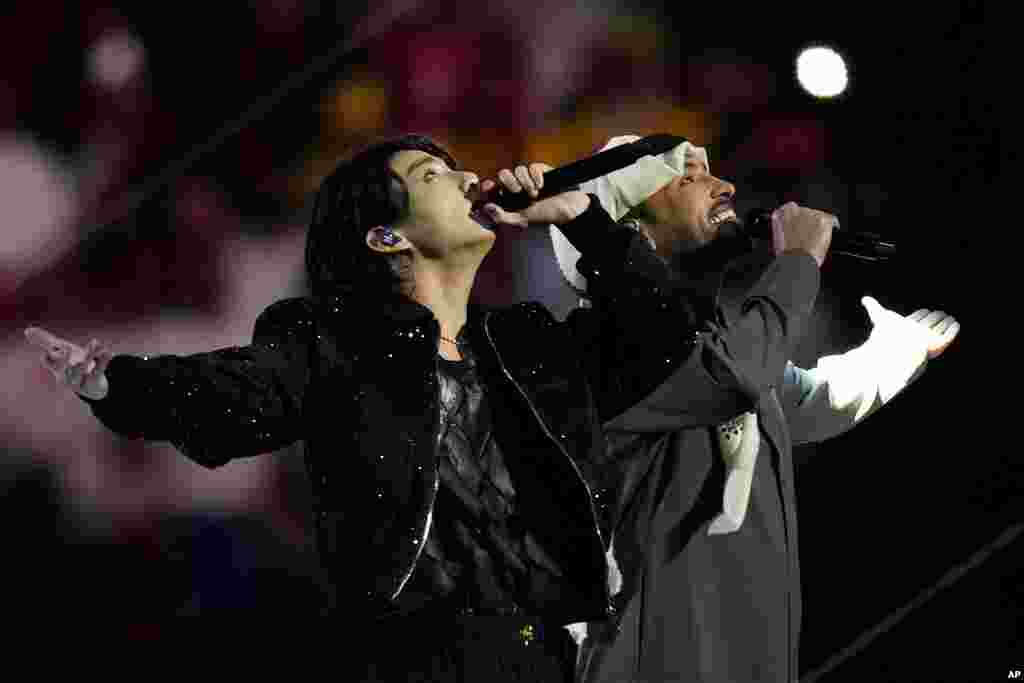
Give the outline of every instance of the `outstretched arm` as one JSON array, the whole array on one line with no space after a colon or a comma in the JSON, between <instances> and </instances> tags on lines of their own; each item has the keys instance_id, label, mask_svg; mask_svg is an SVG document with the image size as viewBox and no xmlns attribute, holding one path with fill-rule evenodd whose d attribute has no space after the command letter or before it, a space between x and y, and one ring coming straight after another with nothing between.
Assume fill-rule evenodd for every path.
<instances>
[{"instance_id":1,"label":"outstretched arm","mask_svg":"<svg viewBox=\"0 0 1024 683\"><path fill-rule=\"evenodd\" d=\"M310 366L309 357L313 315L306 300L292 299L276 303L264 311L256 322L253 341L249 346L228 348L194 355L149 357L112 354L93 341L85 349L36 327L25 330L28 340L45 350L43 361L57 379L79 394L105 426L126 437L172 442L183 454L206 467L218 467L233 458L275 451L301 438L302 404Z\"/></svg>"},{"instance_id":2,"label":"outstretched arm","mask_svg":"<svg viewBox=\"0 0 1024 683\"><path fill-rule=\"evenodd\" d=\"M862 300L875 327L864 344L844 354L822 357L814 368L807 370L788 364L779 397L789 424L794 444L817 442L837 436L865 419L891 400L923 373L928 361L941 355L959 333L960 325L953 317L943 312L920 309L905 317L884 308L870 296Z\"/></svg>"},{"instance_id":3,"label":"outstretched arm","mask_svg":"<svg viewBox=\"0 0 1024 683\"><path fill-rule=\"evenodd\" d=\"M643 237L626 227L606 222L600 227L595 220L590 226L568 225L562 230L583 254L577 269L586 277L594 308L573 313L581 320L592 318L601 342L594 345L595 381L600 390L602 416L611 428L628 431L659 432L714 425L752 409L763 392L780 381L787 360L812 311L820 280L817 259L801 242L772 258L728 314L696 283L679 277L655 254Z\"/></svg>"}]
</instances>

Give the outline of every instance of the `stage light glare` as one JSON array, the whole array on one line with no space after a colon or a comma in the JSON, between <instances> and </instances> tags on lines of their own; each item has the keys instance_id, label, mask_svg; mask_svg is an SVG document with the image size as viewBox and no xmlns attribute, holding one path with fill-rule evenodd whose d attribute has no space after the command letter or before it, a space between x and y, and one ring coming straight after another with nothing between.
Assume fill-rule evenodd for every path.
<instances>
[{"instance_id":1,"label":"stage light glare","mask_svg":"<svg viewBox=\"0 0 1024 683\"><path fill-rule=\"evenodd\" d=\"M62 167L58 157L29 138L0 133L0 206L4 206L3 240L0 240L0 263L5 271L4 275L19 280L30 274L41 270L64 255L78 240L73 226L79 215L79 199L69 173Z\"/></svg>"},{"instance_id":2,"label":"stage light glare","mask_svg":"<svg viewBox=\"0 0 1024 683\"><path fill-rule=\"evenodd\" d=\"M140 40L133 34L127 31L117 31L103 35L89 48L88 59L88 77L90 81L115 90L125 85L142 73L145 67L146 51Z\"/></svg>"},{"instance_id":3,"label":"stage light glare","mask_svg":"<svg viewBox=\"0 0 1024 683\"><path fill-rule=\"evenodd\" d=\"M823 46L818 46L803 50L798 57L796 63L797 77L800 84L808 93L817 98L830 98L839 95L846 89L848 82L847 66L843 58L833 49Z\"/></svg>"}]
</instances>

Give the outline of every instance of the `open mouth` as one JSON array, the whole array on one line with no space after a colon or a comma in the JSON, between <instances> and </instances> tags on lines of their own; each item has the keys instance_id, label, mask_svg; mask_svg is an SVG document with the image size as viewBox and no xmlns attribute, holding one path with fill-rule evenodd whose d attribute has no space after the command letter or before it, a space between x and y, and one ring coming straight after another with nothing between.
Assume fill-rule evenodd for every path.
<instances>
[{"instance_id":1,"label":"open mouth","mask_svg":"<svg viewBox=\"0 0 1024 683\"><path fill-rule=\"evenodd\" d=\"M737 217L734 210L731 206L727 206L718 209L708 217L709 224L716 227L728 221L736 221Z\"/></svg>"}]
</instances>

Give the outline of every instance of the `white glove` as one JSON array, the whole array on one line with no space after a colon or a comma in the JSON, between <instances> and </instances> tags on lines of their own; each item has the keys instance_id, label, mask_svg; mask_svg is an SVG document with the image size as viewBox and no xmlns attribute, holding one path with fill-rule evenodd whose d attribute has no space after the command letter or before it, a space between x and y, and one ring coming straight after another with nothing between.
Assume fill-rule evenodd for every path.
<instances>
[{"instance_id":1,"label":"white glove","mask_svg":"<svg viewBox=\"0 0 1024 683\"><path fill-rule=\"evenodd\" d=\"M880 364L883 373L879 376L879 394L883 403L888 401L905 386L911 377L925 361L935 358L943 352L958 334L960 325L953 317L942 311L919 309L907 316L902 316L881 306L873 297L865 296L862 301L874 326L865 347L870 346L873 361Z\"/></svg>"},{"instance_id":2,"label":"white glove","mask_svg":"<svg viewBox=\"0 0 1024 683\"><path fill-rule=\"evenodd\" d=\"M952 316L942 311L933 311L926 309L920 309L906 316L902 316L882 307L873 297L865 296L862 301L875 327L882 326L913 339L924 346L929 360L941 355L959 333L960 325Z\"/></svg>"},{"instance_id":3,"label":"white glove","mask_svg":"<svg viewBox=\"0 0 1024 683\"><path fill-rule=\"evenodd\" d=\"M905 317L881 306L873 297L865 296L861 300L873 324L873 329L866 342L859 347L841 355L822 357L811 372L818 380L828 382L829 397L833 409L853 413L855 422L863 419L874 404L876 395L884 405L901 391L926 361L940 355L958 334L960 326L953 317L943 312L920 309Z\"/></svg>"}]
</instances>

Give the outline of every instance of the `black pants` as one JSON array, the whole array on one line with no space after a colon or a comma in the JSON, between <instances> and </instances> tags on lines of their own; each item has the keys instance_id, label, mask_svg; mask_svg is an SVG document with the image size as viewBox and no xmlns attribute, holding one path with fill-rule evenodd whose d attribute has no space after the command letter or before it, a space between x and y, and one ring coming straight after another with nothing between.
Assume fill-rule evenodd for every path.
<instances>
[{"instance_id":1,"label":"black pants","mask_svg":"<svg viewBox=\"0 0 1024 683\"><path fill-rule=\"evenodd\" d=\"M572 683L577 647L563 626L533 618L517 616L463 616L434 614L427 616L408 616L385 619L363 629L348 629L358 633L355 637L340 636L339 645L348 649L346 659L353 664L354 676L347 680L386 683Z\"/></svg>"}]
</instances>

